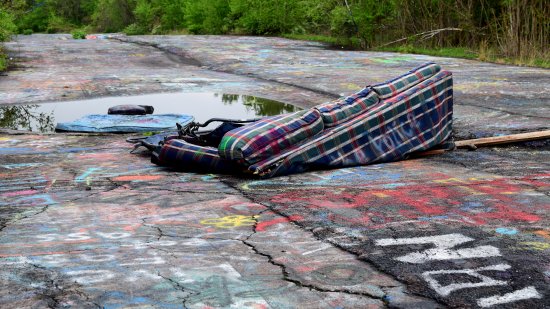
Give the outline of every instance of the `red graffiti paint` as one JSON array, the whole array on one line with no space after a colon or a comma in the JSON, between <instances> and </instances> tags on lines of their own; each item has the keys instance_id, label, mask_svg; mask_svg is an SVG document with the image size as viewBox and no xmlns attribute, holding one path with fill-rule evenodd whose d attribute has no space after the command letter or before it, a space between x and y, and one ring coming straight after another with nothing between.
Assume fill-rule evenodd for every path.
<instances>
[{"instance_id":1,"label":"red graffiti paint","mask_svg":"<svg viewBox=\"0 0 550 309\"><path fill-rule=\"evenodd\" d=\"M303 217L298 215L292 215L286 218L285 217L261 222L256 225L256 231L260 232L265 231L267 227L277 224L282 223L293 221L298 221L303 220Z\"/></svg>"},{"instance_id":2,"label":"red graffiti paint","mask_svg":"<svg viewBox=\"0 0 550 309\"><path fill-rule=\"evenodd\" d=\"M492 177L487 179L471 178L454 178L438 173L437 178L418 184L410 184L389 189L372 188L351 185L301 189L274 195L270 201L280 206L289 209L298 205L316 211L321 210L324 214L320 219L330 221L339 225L356 224L371 228L378 228L386 225L403 221L417 220L418 225L434 220L460 222L471 225L484 225L505 222L537 222L541 220L541 210L550 208L550 205L539 205L535 208L528 204L522 196L523 193L533 191L525 183L543 180L547 175L530 176L520 179L498 178ZM347 213L352 214L355 212L337 211L337 209L352 209L361 208L362 217L347 217Z\"/></svg>"}]
</instances>

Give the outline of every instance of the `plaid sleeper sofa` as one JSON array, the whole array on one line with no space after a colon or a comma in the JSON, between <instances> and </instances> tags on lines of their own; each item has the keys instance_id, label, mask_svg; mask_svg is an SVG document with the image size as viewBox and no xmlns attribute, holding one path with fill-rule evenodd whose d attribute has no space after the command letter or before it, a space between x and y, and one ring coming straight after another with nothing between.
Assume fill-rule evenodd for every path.
<instances>
[{"instance_id":1,"label":"plaid sleeper sofa","mask_svg":"<svg viewBox=\"0 0 550 309\"><path fill-rule=\"evenodd\" d=\"M414 152L427 150L446 143L450 138L452 130L453 96L452 74L434 63L427 63L396 78L379 84L371 85L348 97L319 105L308 110L265 118L227 132L218 146L198 146L179 139L170 140L153 152L154 162L161 165L167 165L185 169L224 173L247 172L267 178L322 168L334 168L400 160Z\"/></svg>"}]
</instances>

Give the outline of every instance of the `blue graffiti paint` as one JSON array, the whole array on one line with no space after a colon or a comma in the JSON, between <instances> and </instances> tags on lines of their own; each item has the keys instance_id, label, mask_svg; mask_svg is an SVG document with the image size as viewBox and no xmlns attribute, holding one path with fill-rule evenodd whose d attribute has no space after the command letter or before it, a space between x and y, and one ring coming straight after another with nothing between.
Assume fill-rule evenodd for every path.
<instances>
[{"instance_id":1,"label":"blue graffiti paint","mask_svg":"<svg viewBox=\"0 0 550 309\"><path fill-rule=\"evenodd\" d=\"M31 148L19 147L11 147L9 148L0 148L0 155L7 155L22 154L35 153L35 149Z\"/></svg>"},{"instance_id":2,"label":"blue graffiti paint","mask_svg":"<svg viewBox=\"0 0 550 309\"><path fill-rule=\"evenodd\" d=\"M77 177L75 179L76 182L81 182L85 181L88 176L89 178L89 176L97 171L101 170L101 168L88 168L84 173Z\"/></svg>"},{"instance_id":3,"label":"blue graffiti paint","mask_svg":"<svg viewBox=\"0 0 550 309\"><path fill-rule=\"evenodd\" d=\"M41 163L19 163L15 164L8 164L0 165L2 167L8 169L18 169L22 168L39 166L44 165Z\"/></svg>"},{"instance_id":4,"label":"blue graffiti paint","mask_svg":"<svg viewBox=\"0 0 550 309\"><path fill-rule=\"evenodd\" d=\"M516 229L512 228L506 228L502 227L500 228L496 228L495 231L496 232L500 234L507 235L514 235L518 233L518 231Z\"/></svg>"}]
</instances>

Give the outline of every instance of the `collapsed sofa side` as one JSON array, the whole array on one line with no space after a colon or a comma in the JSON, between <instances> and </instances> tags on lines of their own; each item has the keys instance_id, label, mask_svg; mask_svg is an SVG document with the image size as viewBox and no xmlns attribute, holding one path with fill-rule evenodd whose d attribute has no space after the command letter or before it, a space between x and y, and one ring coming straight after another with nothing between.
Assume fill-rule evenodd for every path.
<instances>
[{"instance_id":1,"label":"collapsed sofa side","mask_svg":"<svg viewBox=\"0 0 550 309\"><path fill-rule=\"evenodd\" d=\"M405 159L411 152L427 150L443 143L450 138L452 130L453 93L452 73L447 71L440 72L404 92L382 101L367 112L340 125L324 132L317 137L283 153L276 157L254 165L250 167L252 171L265 177L277 176L319 168L352 166Z\"/></svg>"}]
</instances>

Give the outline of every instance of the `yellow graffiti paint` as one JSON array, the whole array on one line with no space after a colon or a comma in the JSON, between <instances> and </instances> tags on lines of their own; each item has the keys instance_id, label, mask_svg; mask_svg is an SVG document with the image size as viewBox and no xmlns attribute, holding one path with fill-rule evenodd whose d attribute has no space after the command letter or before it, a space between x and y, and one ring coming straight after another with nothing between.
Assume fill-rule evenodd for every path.
<instances>
[{"instance_id":1,"label":"yellow graffiti paint","mask_svg":"<svg viewBox=\"0 0 550 309\"><path fill-rule=\"evenodd\" d=\"M341 83L340 86L346 89L351 90L357 90L361 88L362 88L362 87L354 83Z\"/></svg>"},{"instance_id":2,"label":"yellow graffiti paint","mask_svg":"<svg viewBox=\"0 0 550 309\"><path fill-rule=\"evenodd\" d=\"M256 219L260 216L250 216L236 215L233 215L220 218L216 218L201 220L200 223L206 225L213 226L217 228L232 228L242 226L251 226L257 223Z\"/></svg>"},{"instance_id":3,"label":"yellow graffiti paint","mask_svg":"<svg viewBox=\"0 0 550 309\"><path fill-rule=\"evenodd\" d=\"M539 242L523 242L519 243L521 244L528 248L529 249L542 251L545 250L550 249L550 245L549 243Z\"/></svg>"},{"instance_id":4,"label":"yellow graffiti paint","mask_svg":"<svg viewBox=\"0 0 550 309\"><path fill-rule=\"evenodd\" d=\"M439 183L449 183L453 182L460 183L466 183L466 182L460 179L456 178L450 178L446 179L434 180L434 182Z\"/></svg>"}]
</instances>

